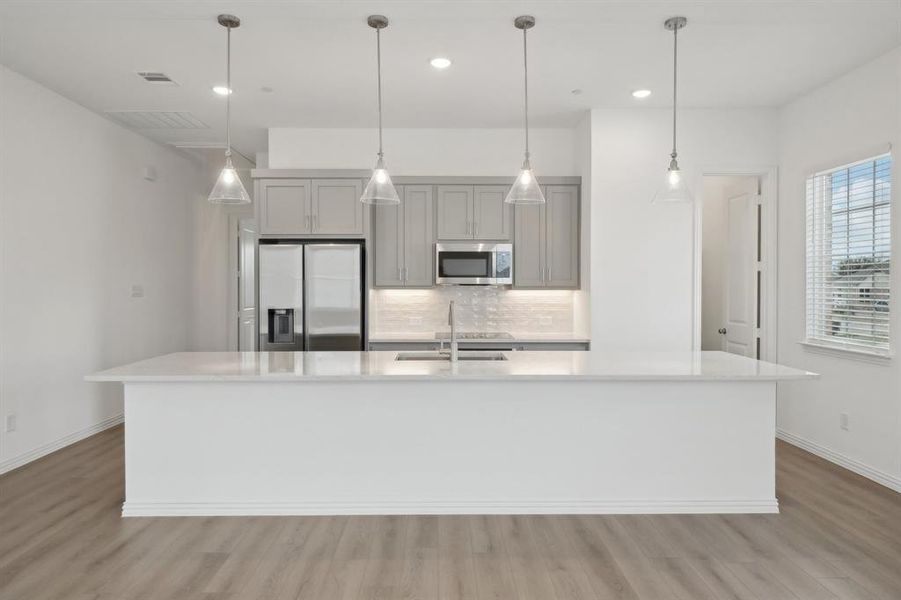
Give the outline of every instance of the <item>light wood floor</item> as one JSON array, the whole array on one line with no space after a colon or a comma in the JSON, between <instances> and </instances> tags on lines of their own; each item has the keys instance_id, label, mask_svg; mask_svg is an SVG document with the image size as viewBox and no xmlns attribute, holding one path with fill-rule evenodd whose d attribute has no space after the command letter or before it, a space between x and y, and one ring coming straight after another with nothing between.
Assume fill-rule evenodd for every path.
<instances>
[{"instance_id":1,"label":"light wood floor","mask_svg":"<svg viewBox=\"0 0 901 600\"><path fill-rule=\"evenodd\" d=\"M901 599L901 496L783 443L778 446L778 492L783 514L759 516L609 516L601 517L473 516L189 518L120 519L119 512L123 494L122 429L116 427L0 478L0 596L3 600L174 599L184 600L339 599L619 599L740 600Z\"/></svg>"}]
</instances>

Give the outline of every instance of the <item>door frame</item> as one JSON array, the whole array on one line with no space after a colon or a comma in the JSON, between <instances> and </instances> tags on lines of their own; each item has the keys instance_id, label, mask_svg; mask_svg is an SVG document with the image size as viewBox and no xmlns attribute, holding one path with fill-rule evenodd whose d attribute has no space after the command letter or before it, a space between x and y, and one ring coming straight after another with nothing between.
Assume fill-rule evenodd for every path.
<instances>
[{"instance_id":1,"label":"door frame","mask_svg":"<svg viewBox=\"0 0 901 600\"><path fill-rule=\"evenodd\" d=\"M760 292L761 328L761 342L760 359L770 362L776 362L778 358L778 342L777 337L778 311L778 166L727 167L711 165L702 169L696 183L697 199L693 206L693 276L692 350L701 351L702 327L702 312L703 190L704 176L735 176L758 177L760 182L761 221L760 225L761 247L761 288Z\"/></svg>"}]
</instances>

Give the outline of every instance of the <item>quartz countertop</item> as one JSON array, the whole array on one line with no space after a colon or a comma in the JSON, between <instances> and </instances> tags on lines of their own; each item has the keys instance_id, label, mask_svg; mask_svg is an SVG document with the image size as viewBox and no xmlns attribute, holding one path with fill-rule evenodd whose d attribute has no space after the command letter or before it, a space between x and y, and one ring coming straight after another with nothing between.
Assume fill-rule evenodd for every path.
<instances>
[{"instance_id":1,"label":"quartz countertop","mask_svg":"<svg viewBox=\"0 0 901 600\"><path fill-rule=\"evenodd\" d=\"M480 343L487 344L504 342L509 343L589 343L591 338L574 334L545 332L508 332L513 337L508 339L496 338L476 338L458 339L458 342L467 344ZM449 339L449 331L446 338L437 338L435 332L393 332L389 333L371 333L367 342L374 343L435 343L442 339Z\"/></svg>"},{"instance_id":2,"label":"quartz countertop","mask_svg":"<svg viewBox=\"0 0 901 600\"><path fill-rule=\"evenodd\" d=\"M452 363L445 361L396 361L397 351L368 352L190 352L169 354L94 373L84 378L89 382L294 382L336 380L433 382L467 380L644 381L774 381L811 379L819 376L813 373L722 352L669 352L665 353L584 351L506 352L506 361L469 361Z\"/></svg>"}]
</instances>

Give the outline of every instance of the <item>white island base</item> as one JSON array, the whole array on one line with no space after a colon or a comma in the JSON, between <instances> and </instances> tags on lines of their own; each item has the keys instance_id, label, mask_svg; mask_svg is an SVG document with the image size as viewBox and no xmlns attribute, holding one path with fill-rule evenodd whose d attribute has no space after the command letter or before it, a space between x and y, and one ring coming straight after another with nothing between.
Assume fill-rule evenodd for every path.
<instances>
[{"instance_id":1,"label":"white island base","mask_svg":"<svg viewBox=\"0 0 901 600\"><path fill-rule=\"evenodd\" d=\"M125 381L125 443L126 487L125 516L227 515L451 514L776 513L774 437L776 380L810 377L807 373L719 353L686 353L681 361L642 365L594 353L511 353L511 360L496 364L394 363L394 352L351 354L174 354L91 376L92 381ZM194 368L174 368L179 356L193 362Z\"/></svg>"}]
</instances>

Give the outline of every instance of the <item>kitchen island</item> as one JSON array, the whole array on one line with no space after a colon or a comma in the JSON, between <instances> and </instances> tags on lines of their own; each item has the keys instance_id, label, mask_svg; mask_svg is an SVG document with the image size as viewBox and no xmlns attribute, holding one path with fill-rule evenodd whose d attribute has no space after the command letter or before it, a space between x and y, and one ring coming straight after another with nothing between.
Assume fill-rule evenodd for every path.
<instances>
[{"instance_id":1,"label":"kitchen island","mask_svg":"<svg viewBox=\"0 0 901 600\"><path fill-rule=\"evenodd\" d=\"M504 352L505 361L398 361L396 352L175 353L89 375L89 382L124 382L126 493L123 516L225 515L601 513L680 513L779 512L775 492L775 405L777 381L813 378L816 374L719 352L648 353L562 352Z\"/></svg>"}]
</instances>

